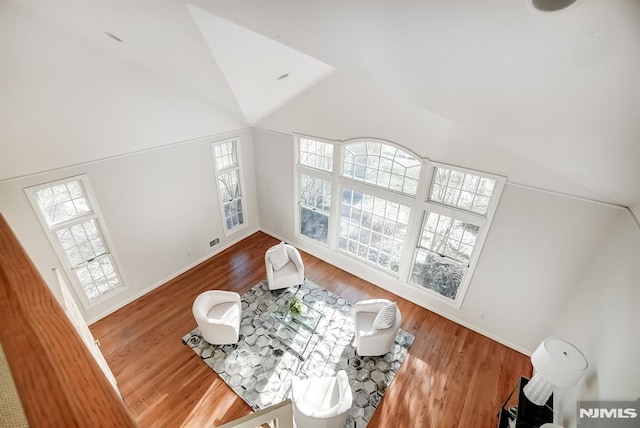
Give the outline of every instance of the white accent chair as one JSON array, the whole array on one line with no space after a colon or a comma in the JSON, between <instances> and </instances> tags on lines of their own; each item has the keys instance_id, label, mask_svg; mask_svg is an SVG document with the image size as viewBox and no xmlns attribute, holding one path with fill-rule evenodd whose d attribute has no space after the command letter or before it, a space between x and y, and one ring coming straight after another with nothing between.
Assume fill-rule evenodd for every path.
<instances>
[{"instance_id":1,"label":"white accent chair","mask_svg":"<svg viewBox=\"0 0 640 428\"><path fill-rule=\"evenodd\" d=\"M379 356L388 353L393 347L394 341L402 320L400 310L396 308L396 318L394 323L390 328L384 329L377 329L373 327L374 321L380 310L385 306L391 302L385 299L374 299L357 302L353 308L353 314L355 329L356 351L359 356Z\"/></svg>"},{"instance_id":2,"label":"white accent chair","mask_svg":"<svg viewBox=\"0 0 640 428\"><path fill-rule=\"evenodd\" d=\"M292 388L291 393L295 426L299 428L344 428L353 400L351 388L346 372L342 370L333 377L322 377L303 379L293 376L292 381Z\"/></svg>"},{"instance_id":3,"label":"white accent chair","mask_svg":"<svg viewBox=\"0 0 640 428\"><path fill-rule=\"evenodd\" d=\"M208 342L215 345L234 344L238 342L241 316L241 301L238 293L220 290L210 290L199 295L195 300L192 309L193 314L203 338Z\"/></svg>"},{"instance_id":4,"label":"white accent chair","mask_svg":"<svg viewBox=\"0 0 640 428\"><path fill-rule=\"evenodd\" d=\"M296 248L289 244L285 244L285 248L289 259L289 261L285 266L278 270L274 270L272 263L267 253L265 253L265 265L269 289L274 290L291 287L292 286L302 284L304 281L304 267L300 253Z\"/></svg>"}]
</instances>

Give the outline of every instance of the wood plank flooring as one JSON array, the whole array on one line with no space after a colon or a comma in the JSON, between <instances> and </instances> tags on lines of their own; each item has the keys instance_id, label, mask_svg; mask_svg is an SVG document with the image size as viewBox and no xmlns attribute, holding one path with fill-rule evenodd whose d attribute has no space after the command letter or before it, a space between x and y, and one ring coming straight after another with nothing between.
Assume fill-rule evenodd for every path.
<instances>
[{"instance_id":1,"label":"wood plank flooring","mask_svg":"<svg viewBox=\"0 0 640 428\"><path fill-rule=\"evenodd\" d=\"M102 346L102 350L117 380L124 399L142 427L215 426L248 414L252 411L233 391L186 346L181 343L181 337L196 326L191 313L192 302L199 293L209 289L231 290L242 294L265 277L264 251L278 242L275 238L259 232L92 325L91 330ZM497 425L497 412L519 377L531 375L529 359L524 355L390 293L303 252L306 277L352 302L370 298L385 298L397 301L403 316L402 327L417 337L408 355L370 422L369 427L493 427Z\"/></svg>"}]
</instances>

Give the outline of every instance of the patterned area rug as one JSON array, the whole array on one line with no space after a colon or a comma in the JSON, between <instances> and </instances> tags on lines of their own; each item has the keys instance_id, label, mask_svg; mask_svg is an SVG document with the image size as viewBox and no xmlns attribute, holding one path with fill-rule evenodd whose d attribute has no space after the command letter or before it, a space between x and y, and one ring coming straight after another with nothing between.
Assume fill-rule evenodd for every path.
<instances>
[{"instance_id":1,"label":"patterned area rug","mask_svg":"<svg viewBox=\"0 0 640 428\"><path fill-rule=\"evenodd\" d=\"M242 297L242 315L239 344L233 345L215 346L203 340L197 327L181 339L246 402L256 411L282 401L289 396L292 375L304 378L316 376L332 376L340 370L346 370L353 392L353 403L346 427L353 428L365 428L406 356L409 347L413 342L415 336L400 329L396 337L392 351L381 357L361 357L356 354L354 343L354 327L351 312L351 303L308 280L298 288L270 291L265 280L256 285ZM300 333L304 338L296 343L296 333L284 327L273 314L287 305L294 295L324 315L312 335L305 331ZM297 347L300 342L305 346Z\"/></svg>"}]
</instances>

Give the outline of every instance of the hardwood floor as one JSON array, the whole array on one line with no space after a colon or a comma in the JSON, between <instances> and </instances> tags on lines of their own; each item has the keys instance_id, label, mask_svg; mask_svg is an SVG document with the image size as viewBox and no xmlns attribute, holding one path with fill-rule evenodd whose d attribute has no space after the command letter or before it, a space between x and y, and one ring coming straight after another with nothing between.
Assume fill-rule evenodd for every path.
<instances>
[{"instance_id":1,"label":"hardwood floor","mask_svg":"<svg viewBox=\"0 0 640 428\"><path fill-rule=\"evenodd\" d=\"M124 399L142 427L163 426L216 426L250 413L250 408L209 368L187 347L181 343L181 337L196 326L191 313L192 302L199 293L209 289L232 290L242 294L265 277L264 252L278 240L259 232L114 313L92 325L91 330L102 346L102 350L117 380ZM497 425L496 412L521 375L531 376L531 368L528 357L332 266L315 257L302 253L307 278L353 302L369 298L385 298L396 300L403 315L402 327L416 336L408 355L370 422L369 427L493 427Z\"/></svg>"}]
</instances>

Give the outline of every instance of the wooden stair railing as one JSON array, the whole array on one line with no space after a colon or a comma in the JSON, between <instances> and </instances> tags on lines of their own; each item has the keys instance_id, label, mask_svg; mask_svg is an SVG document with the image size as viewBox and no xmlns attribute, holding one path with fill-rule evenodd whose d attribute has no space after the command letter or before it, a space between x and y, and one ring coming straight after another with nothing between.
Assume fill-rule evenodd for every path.
<instances>
[{"instance_id":1,"label":"wooden stair railing","mask_svg":"<svg viewBox=\"0 0 640 428\"><path fill-rule=\"evenodd\" d=\"M87 349L56 299L0 213L0 340L28 421L31 428L56 426L73 427L134 427L138 425Z\"/></svg>"}]
</instances>

